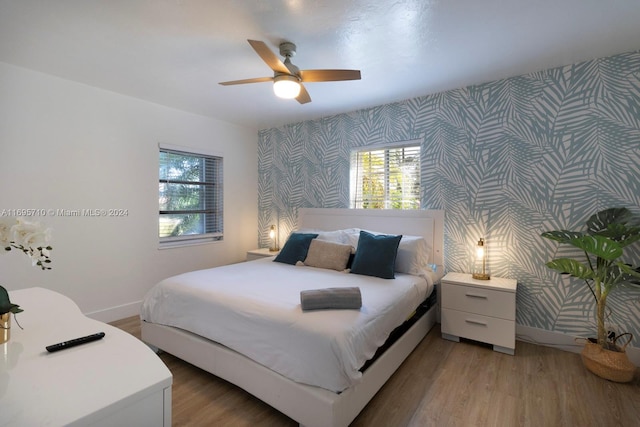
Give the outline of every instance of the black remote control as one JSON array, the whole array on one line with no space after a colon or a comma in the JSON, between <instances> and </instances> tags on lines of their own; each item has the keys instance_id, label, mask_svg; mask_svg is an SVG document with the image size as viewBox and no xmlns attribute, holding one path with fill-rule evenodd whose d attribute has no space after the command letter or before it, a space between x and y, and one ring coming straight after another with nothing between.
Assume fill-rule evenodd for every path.
<instances>
[{"instance_id":1,"label":"black remote control","mask_svg":"<svg viewBox=\"0 0 640 427\"><path fill-rule=\"evenodd\" d=\"M86 343L102 339L106 334L103 332L98 333L82 337L59 343L47 346L46 349L49 352L54 352L65 349Z\"/></svg>"}]
</instances>

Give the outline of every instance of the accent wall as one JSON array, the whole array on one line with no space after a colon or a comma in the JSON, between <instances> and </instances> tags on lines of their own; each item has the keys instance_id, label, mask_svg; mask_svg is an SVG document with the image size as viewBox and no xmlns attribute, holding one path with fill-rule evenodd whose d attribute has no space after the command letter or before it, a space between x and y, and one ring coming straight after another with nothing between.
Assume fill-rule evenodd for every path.
<instances>
[{"instance_id":1,"label":"accent wall","mask_svg":"<svg viewBox=\"0 0 640 427\"><path fill-rule=\"evenodd\" d=\"M445 210L445 271L470 272L475 243L481 236L486 239L491 275L518 279L517 324L578 336L592 336L594 305L584 284L549 270L544 263L557 255L558 245L539 236L545 230L581 228L587 218L598 210L623 205L640 215L640 51L637 51L440 93L335 116L260 131L258 144L259 228L260 246L269 246L268 229L271 224L279 224L281 245L291 229L295 229L298 207L349 208L349 155L357 148L399 141L419 140L421 145L421 208ZM610 324L640 339L640 290L618 289L610 295ZM629 262L640 265L640 244L633 246Z\"/></svg>"}]
</instances>

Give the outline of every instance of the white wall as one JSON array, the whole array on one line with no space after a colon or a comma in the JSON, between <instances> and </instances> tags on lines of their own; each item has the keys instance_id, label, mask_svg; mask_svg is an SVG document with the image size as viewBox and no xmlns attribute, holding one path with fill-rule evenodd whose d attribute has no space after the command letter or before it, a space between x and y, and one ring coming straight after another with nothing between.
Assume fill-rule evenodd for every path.
<instances>
[{"instance_id":1,"label":"white wall","mask_svg":"<svg viewBox=\"0 0 640 427\"><path fill-rule=\"evenodd\" d=\"M140 300L151 286L161 279L185 271L243 261L246 250L257 246L257 135L256 131L20 68L0 62L0 215L4 209L127 209L126 217L71 217L46 215L33 218L53 228L52 271L42 271L32 267L27 257L15 251L0 257L0 284L11 290L39 286L58 291L72 298L84 312L100 320L109 321L137 313ZM158 142L216 150L224 156L225 234L224 241L200 246L159 250L157 233Z\"/></svg>"}]
</instances>

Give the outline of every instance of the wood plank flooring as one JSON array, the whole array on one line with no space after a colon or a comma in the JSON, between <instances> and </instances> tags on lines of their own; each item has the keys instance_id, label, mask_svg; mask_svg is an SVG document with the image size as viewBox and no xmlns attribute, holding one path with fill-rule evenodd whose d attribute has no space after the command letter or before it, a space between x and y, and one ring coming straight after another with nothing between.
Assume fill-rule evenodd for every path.
<instances>
[{"instance_id":1,"label":"wood plank flooring","mask_svg":"<svg viewBox=\"0 0 640 427\"><path fill-rule=\"evenodd\" d=\"M494 352L481 344L464 342L456 343L441 339L439 325L435 326L392 377L352 423L352 427L401 426L509 426L574 426L578 427L640 426L640 369L631 383L621 384L605 381L585 370L578 354L518 341L515 356ZM166 353L159 355L173 374L172 404L173 426L296 426L294 421L237 387ZM139 338L140 325L138 316L111 323Z\"/></svg>"}]
</instances>

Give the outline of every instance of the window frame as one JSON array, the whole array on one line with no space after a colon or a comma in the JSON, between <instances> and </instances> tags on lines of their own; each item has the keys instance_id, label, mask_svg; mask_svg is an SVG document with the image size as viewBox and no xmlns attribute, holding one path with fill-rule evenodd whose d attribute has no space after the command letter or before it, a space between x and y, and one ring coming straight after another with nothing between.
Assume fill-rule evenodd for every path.
<instances>
[{"instance_id":1,"label":"window frame","mask_svg":"<svg viewBox=\"0 0 640 427\"><path fill-rule=\"evenodd\" d=\"M351 209L383 209L412 210L421 209L421 153L422 149L420 140L408 140L389 143L357 147L352 149L350 160L350 197L349 204ZM391 197L389 189L391 185L389 159L390 151L404 148L417 149L418 169L415 177L417 180L417 192L416 194L417 202L414 208L409 207L393 208L394 201ZM360 156L377 151L384 151L383 182L384 197L379 201L383 204L383 208L365 207L365 198L362 194L362 186L359 181L360 163Z\"/></svg>"},{"instance_id":2,"label":"window frame","mask_svg":"<svg viewBox=\"0 0 640 427\"><path fill-rule=\"evenodd\" d=\"M213 185L215 188L214 198L217 202L215 210L220 217L214 220L219 223L219 230L207 233L193 234L188 234L176 236L160 236L160 222L163 215L167 215L172 212L177 213L185 213L189 211L168 211L160 209L160 200L158 201L158 215L157 234L160 249L184 246L213 243L222 241L224 236L224 157L222 153L204 149L159 143L158 146L158 167L157 169L159 186L168 180L161 178L161 153L166 152L198 157L203 158L212 159L216 162L215 177L215 182L198 182L198 185ZM197 213L203 213L207 214L207 209L199 209L192 212ZM158 198L160 198L160 190L158 190Z\"/></svg>"}]
</instances>

